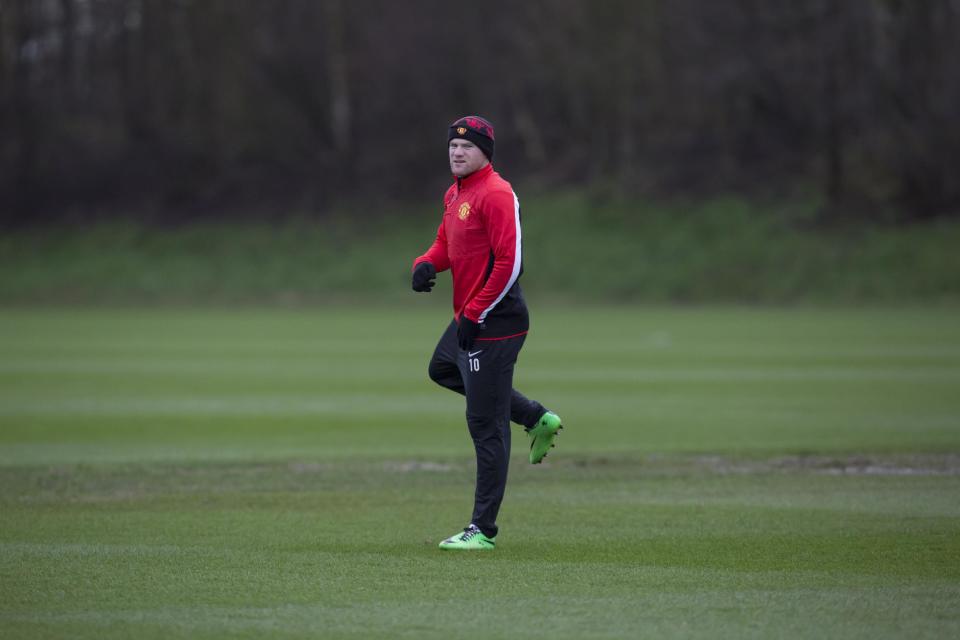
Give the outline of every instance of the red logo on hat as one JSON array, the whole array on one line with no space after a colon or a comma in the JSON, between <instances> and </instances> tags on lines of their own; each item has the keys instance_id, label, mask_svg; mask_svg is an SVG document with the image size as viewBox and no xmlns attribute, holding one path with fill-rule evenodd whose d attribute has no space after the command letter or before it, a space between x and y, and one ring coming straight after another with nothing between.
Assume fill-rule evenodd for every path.
<instances>
[{"instance_id":1,"label":"red logo on hat","mask_svg":"<svg viewBox=\"0 0 960 640\"><path fill-rule=\"evenodd\" d=\"M468 127L494 140L494 132L492 127L485 121L476 117L467 117L463 119Z\"/></svg>"}]
</instances>

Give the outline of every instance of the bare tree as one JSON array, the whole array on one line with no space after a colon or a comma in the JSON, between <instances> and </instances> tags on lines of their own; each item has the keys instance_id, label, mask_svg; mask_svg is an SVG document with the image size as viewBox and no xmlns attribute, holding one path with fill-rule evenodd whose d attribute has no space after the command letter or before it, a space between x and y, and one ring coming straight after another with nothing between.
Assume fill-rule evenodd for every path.
<instances>
[{"instance_id":1,"label":"bare tree","mask_svg":"<svg viewBox=\"0 0 960 640\"><path fill-rule=\"evenodd\" d=\"M162 215L196 215L241 204L272 210L305 205L321 209L337 199L368 195L371 180L384 197L414 197L432 190L444 124L466 112L483 112L498 124L498 162L507 163L514 178L549 185L598 186L645 195L784 194L816 188L829 204L825 214L896 212L903 218L960 214L960 174L952 164L960 152L960 73L960 7L955 0L806 0L739 0L722 4L703 0L568 0L488 1L481 10L453 12L443 0L364 0L279 0L271 3L203 0L0 0L0 206L7 222L80 207L159 210Z\"/></svg>"}]
</instances>

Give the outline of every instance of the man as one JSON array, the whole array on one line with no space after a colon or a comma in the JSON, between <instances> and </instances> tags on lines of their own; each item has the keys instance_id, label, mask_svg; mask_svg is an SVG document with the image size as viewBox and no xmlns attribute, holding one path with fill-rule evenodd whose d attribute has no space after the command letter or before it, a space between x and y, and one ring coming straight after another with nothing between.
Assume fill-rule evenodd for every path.
<instances>
[{"instance_id":1,"label":"man","mask_svg":"<svg viewBox=\"0 0 960 640\"><path fill-rule=\"evenodd\" d=\"M561 418L512 388L513 369L529 327L528 311L518 281L522 271L520 207L512 188L492 167L495 141L493 126L483 118L469 115L454 122L448 129L449 164L455 180L444 196L444 213L434 242L427 252L413 261L412 289L418 292L429 292L434 285L437 272L452 271L454 317L437 344L429 366L429 375L436 383L466 396L466 422L474 444L477 468L474 507L470 524L462 531L439 543L441 548L455 550L493 549L498 530L496 519L505 490L511 442L510 420L524 426L530 441L529 461L540 464L561 428Z\"/></svg>"}]
</instances>

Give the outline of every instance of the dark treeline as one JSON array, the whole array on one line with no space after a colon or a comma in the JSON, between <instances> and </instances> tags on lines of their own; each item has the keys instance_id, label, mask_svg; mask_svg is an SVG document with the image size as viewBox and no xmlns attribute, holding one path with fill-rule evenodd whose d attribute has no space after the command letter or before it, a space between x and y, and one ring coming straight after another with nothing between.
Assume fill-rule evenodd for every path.
<instances>
[{"instance_id":1,"label":"dark treeline","mask_svg":"<svg viewBox=\"0 0 960 640\"><path fill-rule=\"evenodd\" d=\"M0 0L0 204L6 224L94 212L165 218L208 215L221 211L323 210L338 200L375 194L386 199L432 197L443 182L445 127L455 116L482 112L498 126L498 162L513 180L542 185L597 185L635 194L776 193L822 199L831 215L897 215L909 219L960 213L960 2L955 0L524 0L465 5L434 0Z\"/></svg>"}]
</instances>

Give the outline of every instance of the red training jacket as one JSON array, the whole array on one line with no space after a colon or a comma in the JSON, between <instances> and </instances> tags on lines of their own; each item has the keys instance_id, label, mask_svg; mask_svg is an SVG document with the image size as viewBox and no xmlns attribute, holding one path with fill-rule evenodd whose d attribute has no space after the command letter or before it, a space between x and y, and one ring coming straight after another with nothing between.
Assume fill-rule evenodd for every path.
<instances>
[{"instance_id":1,"label":"red training jacket","mask_svg":"<svg viewBox=\"0 0 960 640\"><path fill-rule=\"evenodd\" d=\"M422 262L431 262L438 273L450 269L453 280L453 299L454 317L459 321L461 315L481 324L480 340L505 338L525 333L529 326L528 312L518 281L522 271L521 219L519 202L509 183L488 164L470 175L456 180L444 196L444 213L434 242L427 252L414 260L413 267Z\"/></svg>"}]
</instances>

